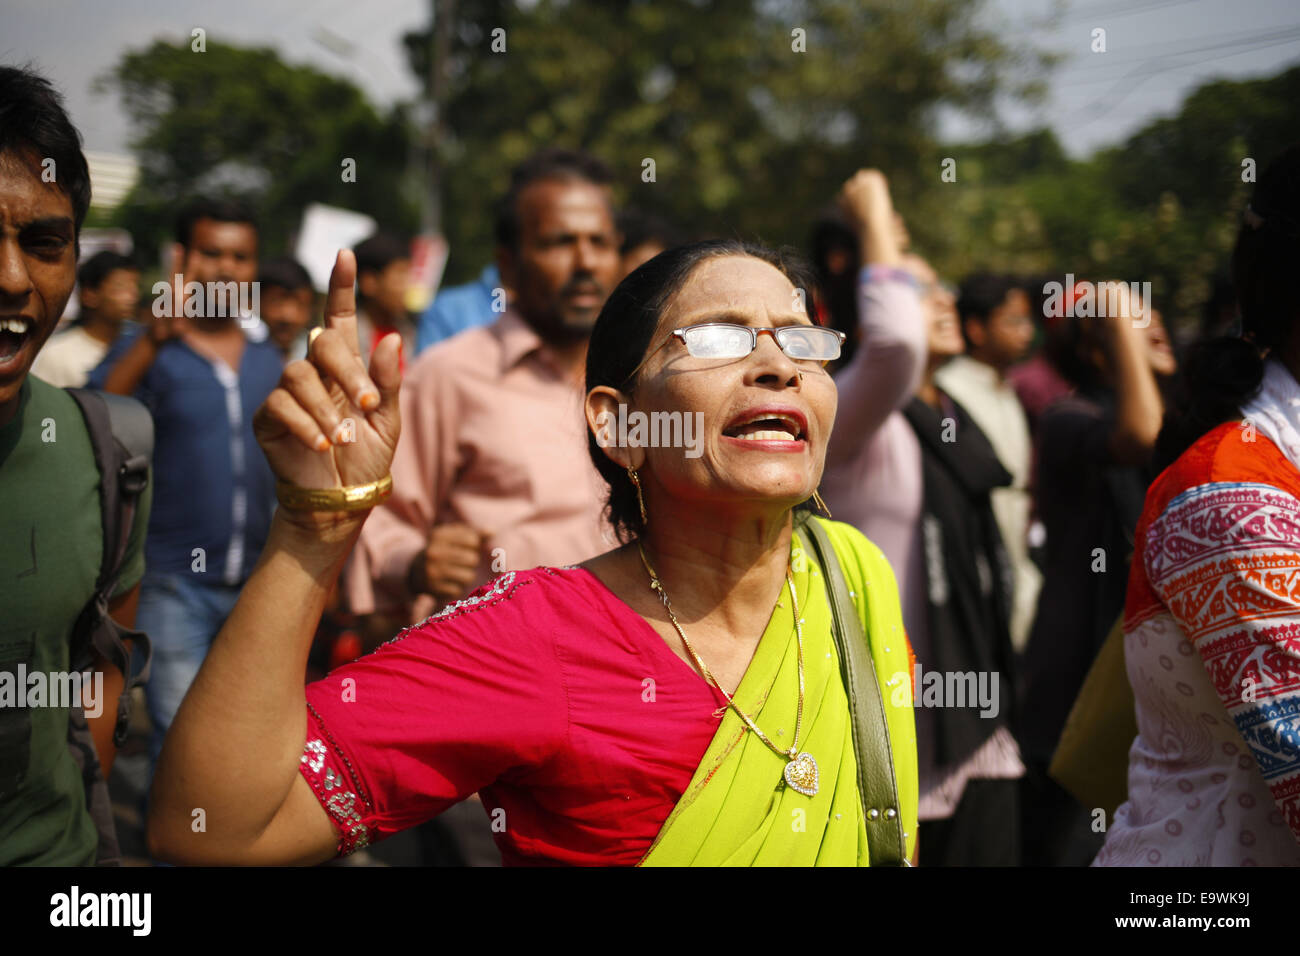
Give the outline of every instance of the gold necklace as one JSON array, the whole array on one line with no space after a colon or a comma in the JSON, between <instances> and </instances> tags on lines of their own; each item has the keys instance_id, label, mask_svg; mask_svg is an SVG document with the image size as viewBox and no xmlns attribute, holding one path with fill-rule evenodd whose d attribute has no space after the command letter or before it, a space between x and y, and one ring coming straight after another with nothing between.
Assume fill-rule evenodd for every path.
<instances>
[{"instance_id":1,"label":"gold necklace","mask_svg":"<svg viewBox=\"0 0 1300 956\"><path fill-rule=\"evenodd\" d=\"M696 665L705 678L722 693L728 704L756 736L770 748L788 761L784 769L784 779L791 788L806 796L817 794L819 779L818 766L812 754L798 751L798 742L801 728L805 689L802 624L793 581L788 570L786 576L791 596L798 650L798 680L799 688L796 725L792 747L787 751L778 747L763 733L752 719L740 708L712 674L691 645L677 619L666 592L651 564L642 545L638 542L639 553L650 579L650 588L658 593L671 622Z\"/></svg>"}]
</instances>

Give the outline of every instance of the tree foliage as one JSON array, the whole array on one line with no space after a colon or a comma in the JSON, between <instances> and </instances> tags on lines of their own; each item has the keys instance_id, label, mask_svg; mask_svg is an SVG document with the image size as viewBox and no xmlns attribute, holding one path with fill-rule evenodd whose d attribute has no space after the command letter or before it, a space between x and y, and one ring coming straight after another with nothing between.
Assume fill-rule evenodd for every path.
<instances>
[{"instance_id":1,"label":"tree foliage","mask_svg":"<svg viewBox=\"0 0 1300 956\"><path fill-rule=\"evenodd\" d=\"M694 235L739 235L803 245L812 221L854 169L870 164L886 171L917 246L950 278L983 268L1152 281L1161 308L1174 320L1191 315L1226 262L1250 185L1242 180L1242 160L1252 157L1260 169L1294 137L1294 104L1300 101L1300 67L1269 79L1210 83L1193 92L1177 115L1155 121L1120 145L1083 160L1071 159L1050 130L968 144L940 144L934 134L936 109L954 108L995 119L995 102L1035 97L1047 58L1008 44L967 0L550 0L457 0L447 64L446 137L441 150L443 219L452 252L447 281L469 278L492 256L491 210L514 164L544 144L583 147L604 157L616 172L616 199L660 213ZM183 43L158 42L124 56L103 83L118 90L136 127L141 181L115 218L148 250L167 238L177 202L199 191L232 191L255 202L263 217L268 250L282 246L308 202L320 201L366 212L398 230L414 228L423 185L408 106L381 113L351 84L307 66L286 65L272 50L238 48L210 41L204 54ZM427 83L431 69L428 31L406 36L410 66ZM356 183L343 182L339 163L356 159ZM940 177L943 158L955 159L956 182Z\"/></svg>"},{"instance_id":2,"label":"tree foliage","mask_svg":"<svg viewBox=\"0 0 1300 956\"><path fill-rule=\"evenodd\" d=\"M980 4L959 0L804 0L780 4L758 0L569 0L543 0L526 8L493 0L459 0L448 71L450 82L445 118L451 134L444 153L444 223L453 249L449 279L472 275L491 254L490 201L504 190L510 167L544 144L589 148L615 168L617 199L664 214L692 234L736 235L803 244L811 219L853 171L866 164L889 170L904 200L938 177L939 158L930 130L937 105L989 111L996 95L1031 96L1036 86L1010 77L1035 77L1038 57L1009 46L975 21ZM427 81L431 61L428 31L406 37L412 69ZM654 162L654 182L644 181L648 159Z\"/></svg>"},{"instance_id":3,"label":"tree foliage","mask_svg":"<svg viewBox=\"0 0 1300 956\"><path fill-rule=\"evenodd\" d=\"M158 39L145 49L128 52L99 84L118 90L136 131L132 145L141 166L139 182L114 216L115 223L131 230L141 248L152 253L171 238L172 221L179 203L199 193L239 197L252 203L262 222L264 252L283 250L309 202L322 202L364 212L395 229L412 229L417 221L407 170L411 139L404 110L380 114L353 84L308 67L286 64L273 50L235 47L208 39L205 52L194 52L188 40L176 44ZM344 182L343 160L356 160L355 182Z\"/></svg>"},{"instance_id":4,"label":"tree foliage","mask_svg":"<svg viewBox=\"0 0 1300 956\"><path fill-rule=\"evenodd\" d=\"M1151 282L1157 303L1174 324L1190 325L1217 274L1225 271L1251 187L1243 162L1252 159L1256 176L1296 138L1295 103L1300 101L1300 67L1270 78L1244 81L1215 80L1193 91L1175 116L1153 121L1121 144L1081 161L1067 160L1051 132L1039 132L1017 139L949 148L958 161L958 182L937 188L940 197L949 189L951 211L937 257L949 274L960 275L972 268L987 267L1026 272L1073 272L1076 276Z\"/></svg>"}]
</instances>

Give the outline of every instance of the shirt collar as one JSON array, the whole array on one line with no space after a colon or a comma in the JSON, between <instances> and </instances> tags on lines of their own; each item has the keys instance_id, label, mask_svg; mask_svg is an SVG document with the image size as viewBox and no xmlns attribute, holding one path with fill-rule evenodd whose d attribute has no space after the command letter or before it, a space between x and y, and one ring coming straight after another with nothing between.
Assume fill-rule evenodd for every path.
<instances>
[{"instance_id":1,"label":"shirt collar","mask_svg":"<svg viewBox=\"0 0 1300 956\"><path fill-rule=\"evenodd\" d=\"M1300 385L1281 361L1271 356L1265 364L1265 372L1261 386L1255 397L1241 408L1242 416L1273 442L1290 462L1300 469L1300 415Z\"/></svg>"},{"instance_id":2,"label":"shirt collar","mask_svg":"<svg viewBox=\"0 0 1300 956\"><path fill-rule=\"evenodd\" d=\"M962 355L957 357L955 361L959 363L963 373L976 381L981 385L993 389L1003 389L1007 384L993 367L981 361L972 358L968 355Z\"/></svg>"},{"instance_id":3,"label":"shirt collar","mask_svg":"<svg viewBox=\"0 0 1300 956\"><path fill-rule=\"evenodd\" d=\"M516 311L510 308L490 328L501 344L502 372L507 371L522 362L525 358L541 349L543 343L541 338Z\"/></svg>"}]
</instances>

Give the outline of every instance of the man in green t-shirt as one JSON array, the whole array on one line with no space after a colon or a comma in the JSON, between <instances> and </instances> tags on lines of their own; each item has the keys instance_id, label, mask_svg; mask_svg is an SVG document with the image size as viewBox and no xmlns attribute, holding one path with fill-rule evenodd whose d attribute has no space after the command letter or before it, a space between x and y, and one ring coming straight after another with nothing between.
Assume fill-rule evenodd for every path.
<instances>
[{"instance_id":1,"label":"man in green t-shirt","mask_svg":"<svg viewBox=\"0 0 1300 956\"><path fill-rule=\"evenodd\" d=\"M100 657L88 679L69 675L71 642L78 617L93 595L103 553L100 478L83 416L69 394L29 375L32 362L58 322L74 285L79 231L90 203L90 180L78 135L51 84L31 71L0 66L0 502L0 699L0 865L87 865L95 862L99 837L87 810L84 783L67 744L69 703L83 704L106 776L114 755L112 735L124 675ZM121 625L132 627L143 564L143 538L149 510L148 490L140 499L110 612Z\"/></svg>"}]
</instances>

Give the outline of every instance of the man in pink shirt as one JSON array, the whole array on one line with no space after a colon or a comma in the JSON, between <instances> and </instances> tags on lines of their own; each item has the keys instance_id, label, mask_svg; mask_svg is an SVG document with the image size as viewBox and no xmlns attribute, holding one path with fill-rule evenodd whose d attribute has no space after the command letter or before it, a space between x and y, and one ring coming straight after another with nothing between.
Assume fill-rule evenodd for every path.
<instances>
[{"instance_id":1,"label":"man in pink shirt","mask_svg":"<svg viewBox=\"0 0 1300 956\"><path fill-rule=\"evenodd\" d=\"M394 489L390 500L371 514L347 570L346 593L354 613L388 612L417 621L504 570L577 563L613 546L602 527L603 485L587 454L582 402L585 358L590 329L619 276L619 243L608 186L612 176L601 160L576 152L549 148L517 166L496 218L497 261L503 284L496 298L503 316L493 324L463 332L427 350L406 368L401 401L403 432L392 467Z\"/></svg>"}]
</instances>

